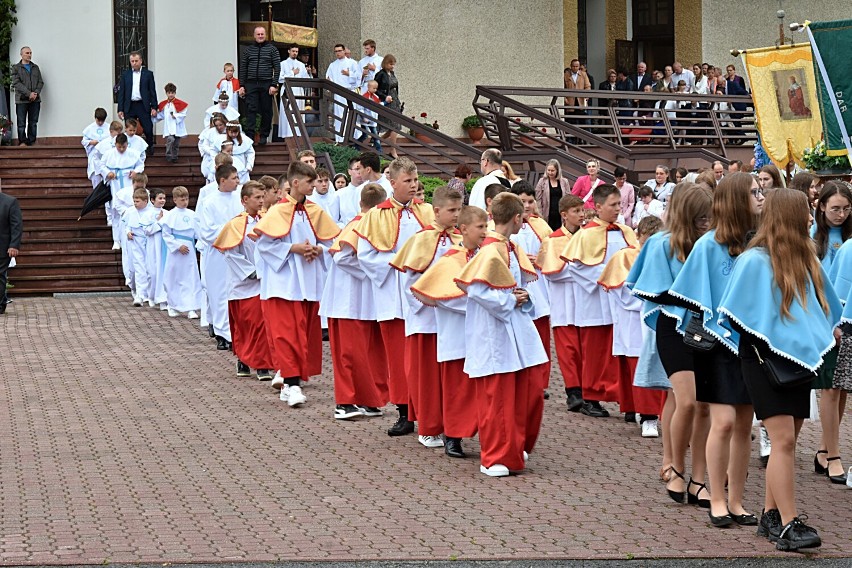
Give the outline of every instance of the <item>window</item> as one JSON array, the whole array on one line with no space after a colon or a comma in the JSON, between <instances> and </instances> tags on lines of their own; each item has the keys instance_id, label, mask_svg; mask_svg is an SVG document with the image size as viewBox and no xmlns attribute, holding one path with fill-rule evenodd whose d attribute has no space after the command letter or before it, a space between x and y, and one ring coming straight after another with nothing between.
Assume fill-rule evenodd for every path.
<instances>
[{"instance_id":1,"label":"window","mask_svg":"<svg viewBox=\"0 0 852 568\"><path fill-rule=\"evenodd\" d=\"M143 60L147 66L148 29L147 24L147 0L113 0L114 12L114 62L115 84L117 84L121 74L129 65L129 54L134 51L138 51L142 54Z\"/></svg>"}]
</instances>

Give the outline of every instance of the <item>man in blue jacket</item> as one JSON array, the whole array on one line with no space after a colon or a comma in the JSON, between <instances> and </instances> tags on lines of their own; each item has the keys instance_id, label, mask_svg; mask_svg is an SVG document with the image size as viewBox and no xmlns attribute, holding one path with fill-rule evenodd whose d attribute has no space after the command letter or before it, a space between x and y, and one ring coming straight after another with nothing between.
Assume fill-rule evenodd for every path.
<instances>
[{"instance_id":1,"label":"man in blue jacket","mask_svg":"<svg viewBox=\"0 0 852 568\"><path fill-rule=\"evenodd\" d=\"M152 118L156 116L158 107L154 75L150 70L142 68L142 55L138 52L131 52L129 59L131 69L126 70L122 73L118 86L118 115L120 119L136 118L141 124L148 147L147 154L152 156L154 152L154 138Z\"/></svg>"}]
</instances>

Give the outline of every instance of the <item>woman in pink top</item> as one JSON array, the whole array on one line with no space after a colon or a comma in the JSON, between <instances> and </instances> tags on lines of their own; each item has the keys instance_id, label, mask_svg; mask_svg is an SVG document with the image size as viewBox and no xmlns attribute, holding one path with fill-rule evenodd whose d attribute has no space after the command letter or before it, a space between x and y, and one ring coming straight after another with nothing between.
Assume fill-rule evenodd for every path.
<instances>
[{"instance_id":1,"label":"woman in pink top","mask_svg":"<svg viewBox=\"0 0 852 568\"><path fill-rule=\"evenodd\" d=\"M571 191L571 193L581 198L584 202L584 209L594 209L594 202L592 198L592 193L595 187L604 184L604 181L598 178L599 164L598 160L589 159L586 164L588 175L582 176L577 179Z\"/></svg>"},{"instance_id":2,"label":"woman in pink top","mask_svg":"<svg viewBox=\"0 0 852 568\"><path fill-rule=\"evenodd\" d=\"M614 185L619 189L621 196L621 214L623 223L633 228L633 220L632 218L636 199L634 186L626 181L627 177L627 170L621 166L617 166L614 171L615 182Z\"/></svg>"}]
</instances>

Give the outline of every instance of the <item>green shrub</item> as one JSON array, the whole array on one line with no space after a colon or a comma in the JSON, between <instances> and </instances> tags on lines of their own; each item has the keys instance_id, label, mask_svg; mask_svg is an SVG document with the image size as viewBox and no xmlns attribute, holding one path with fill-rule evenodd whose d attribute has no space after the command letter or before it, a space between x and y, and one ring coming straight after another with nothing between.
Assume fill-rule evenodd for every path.
<instances>
[{"instance_id":1,"label":"green shrub","mask_svg":"<svg viewBox=\"0 0 852 568\"><path fill-rule=\"evenodd\" d=\"M423 183L425 194L425 201L431 204L433 194L436 188L447 185L447 181L441 178L424 176L425 177L419 177L419 181Z\"/></svg>"},{"instance_id":2,"label":"green shrub","mask_svg":"<svg viewBox=\"0 0 852 568\"><path fill-rule=\"evenodd\" d=\"M335 172L333 173L346 173L348 169L349 160L360 155L360 151L349 147L341 146L337 146L327 143L317 143L313 145L314 151L318 154L325 152L329 153Z\"/></svg>"}]
</instances>

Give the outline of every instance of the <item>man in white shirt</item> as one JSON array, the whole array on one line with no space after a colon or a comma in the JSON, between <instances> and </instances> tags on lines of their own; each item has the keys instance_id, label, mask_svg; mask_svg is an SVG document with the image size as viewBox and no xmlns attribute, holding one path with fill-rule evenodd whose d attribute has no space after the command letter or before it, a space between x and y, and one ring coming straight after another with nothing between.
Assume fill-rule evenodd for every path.
<instances>
[{"instance_id":1,"label":"man in white shirt","mask_svg":"<svg viewBox=\"0 0 852 568\"><path fill-rule=\"evenodd\" d=\"M282 138L286 138L294 136L293 130L291 127L284 110L285 105L289 103L286 100L286 92L284 85L286 78L312 78L306 68L305 64L298 59L299 49L298 45L292 45L288 50L288 58L281 63L279 79L280 89L278 136ZM295 87L292 89L297 102L298 110L303 111L305 107L304 93L304 89L300 87Z\"/></svg>"},{"instance_id":2,"label":"man in white shirt","mask_svg":"<svg viewBox=\"0 0 852 568\"><path fill-rule=\"evenodd\" d=\"M375 75L380 67L383 57L376 53L376 40L368 39L363 42L364 56L359 62L359 66L362 75L360 92L363 94L367 91L367 84L370 80L374 80Z\"/></svg>"},{"instance_id":3,"label":"man in white shirt","mask_svg":"<svg viewBox=\"0 0 852 568\"><path fill-rule=\"evenodd\" d=\"M369 183L376 183L380 185L384 188L388 195L392 195L393 191L390 182L385 175L381 174L381 164L379 155L371 151L364 151L358 157L358 161L353 164L354 168L360 175L362 182L358 188L356 193L360 195L362 189Z\"/></svg>"},{"instance_id":4,"label":"man in white shirt","mask_svg":"<svg viewBox=\"0 0 852 568\"><path fill-rule=\"evenodd\" d=\"M331 81L353 92L361 84L361 73L358 67L358 63L351 59L345 56L345 46L337 43L334 47L334 53L336 58L329 66L326 73L326 79ZM345 140L342 134L342 120L344 109L347 104L346 99L339 96L335 96L332 108L335 118L334 122L335 142L339 144Z\"/></svg>"},{"instance_id":5,"label":"man in white shirt","mask_svg":"<svg viewBox=\"0 0 852 568\"><path fill-rule=\"evenodd\" d=\"M359 157L357 156L350 159L348 165L348 173L350 180L349 184L337 192L340 205L340 212L341 222L345 225L361 213L360 206L360 187L363 183L362 172Z\"/></svg>"},{"instance_id":6,"label":"man in white shirt","mask_svg":"<svg viewBox=\"0 0 852 568\"><path fill-rule=\"evenodd\" d=\"M504 177L501 169L502 161L502 152L495 148L490 148L482 153L480 161L480 171L483 173L483 177L479 178L474 185L471 190L468 204L486 210L485 195L485 188L492 184L497 183L504 185L508 191L511 187L510 182Z\"/></svg>"},{"instance_id":7,"label":"man in white shirt","mask_svg":"<svg viewBox=\"0 0 852 568\"><path fill-rule=\"evenodd\" d=\"M693 72L688 69L684 69L683 65L677 61L672 64L673 73L671 79L672 85L677 85L680 80L684 80L686 84L686 92L691 92L695 84L695 77Z\"/></svg>"}]
</instances>

